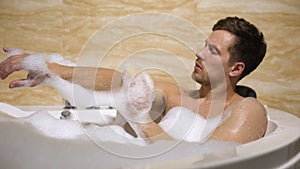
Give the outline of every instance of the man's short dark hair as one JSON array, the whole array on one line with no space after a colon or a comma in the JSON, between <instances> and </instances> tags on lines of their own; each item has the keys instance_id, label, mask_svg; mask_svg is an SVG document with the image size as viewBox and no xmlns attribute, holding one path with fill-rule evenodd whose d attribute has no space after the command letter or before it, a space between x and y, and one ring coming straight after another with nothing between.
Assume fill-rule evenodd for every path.
<instances>
[{"instance_id":1,"label":"man's short dark hair","mask_svg":"<svg viewBox=\"0 0 300 169\"><path fill-rule=\"evenodd\" d=\"M213 31L220 30L224 30L236 35L236 39L233 45L228 49L230 54L229 64L236 62L242 62L245 64L245 68L239 80L247 75L257 68L257 67L262 61L265 55L267 46L266 42L265 42L263 33L260 32L257 27L242 18L234 17L227 17L227 18L219 20L212 28Z\"/></svg>"}]
</instances>

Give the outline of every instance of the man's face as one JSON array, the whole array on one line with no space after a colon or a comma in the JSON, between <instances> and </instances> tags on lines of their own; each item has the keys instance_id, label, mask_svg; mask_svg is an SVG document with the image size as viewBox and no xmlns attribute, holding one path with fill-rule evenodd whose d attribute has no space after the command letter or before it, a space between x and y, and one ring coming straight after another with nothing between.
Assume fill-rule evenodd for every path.
<instances>
[{"instance_id":1,"label":"man's face","mask_svg":"<svg viewBox=\"0 0 300 169\"><path fill-rule=\"evenodd\" d=\"M227 31L221 30L215 30L217 31L213 31L206 41L203 49L196 53L197 58L195 62L194 71L192 75L193 79L197 82L203 85L210 84L212 83L210 82L219 82L217 81L223 77L227 78L227 75L229 70L228 61L230 56L229 52L229 48L233 43L235 39L235 35L234 35Z\"/></svg>"}]
</instances>

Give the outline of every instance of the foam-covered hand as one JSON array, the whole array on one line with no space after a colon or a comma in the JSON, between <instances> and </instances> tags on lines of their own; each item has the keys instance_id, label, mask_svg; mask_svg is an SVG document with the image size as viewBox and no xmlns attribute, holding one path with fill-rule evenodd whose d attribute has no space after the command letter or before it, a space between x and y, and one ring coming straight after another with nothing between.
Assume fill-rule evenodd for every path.
<instances>
[{"instance_id":1,"label":"foam-covered hand","mask_svg":"<svg viewBox=\"0 0 300 169\"><path fill-rule=\"evenodd\" d=\"M130 73L126 72L123 74L122 81L122 89L117 94L115 98L118 98L118 101L117 108L120 112L125 118L129 122L139 123L143 123L146 122L149 117L149 112L152 106L152 102L154 101L155 94L154 96L154 85L152 80L148 74L144 73L138 73L134 75L130 75Z\"/></svg>"},{"instance_id":2,"label":"foam-covered hand","mask_svg":"<svg viewBox=\"0 0 300 169\"><path fill-rule=\"evenodd\" d=\"M25 70L28 71L28 75L26 79L20 79L12 81L9 86L10 88L23 87L33 87L33 86L46 84L45 80L50 78L52 76L57 76L49 70L47 66L47 62L50 62L49 63L63 60L63 59L60 55L56 54L25 54L25 52L20 49L14 48L4 48L3 51L7 53L8 59L5 61L1 63L1 78L3 79L11 73L15 71L21 70Z\"/></svg>"}]
</instances>

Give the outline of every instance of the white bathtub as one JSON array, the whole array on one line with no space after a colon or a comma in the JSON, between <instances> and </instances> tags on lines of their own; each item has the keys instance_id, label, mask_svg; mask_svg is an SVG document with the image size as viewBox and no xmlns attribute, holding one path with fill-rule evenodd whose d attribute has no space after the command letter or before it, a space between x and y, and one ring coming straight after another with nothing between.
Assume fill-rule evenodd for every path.
<instances>
[{"instance_id":1,"label":"white bathtub","mask_svg":"<svg viewBox=\"0 0 300 169\"><path fill-rule=\"evenodd\" d=\"M75 110L71 110L71 116L64 120L60 120L62 107L26 107L19 107L26 111L20 114L16 113L16 119L7 118L2 115L0 119L0 169L48 169L57 168L70 169L85 168L89 169L98 168L160 168L223 168L234 169L247 168L251 169L256 168L295 168L300 167L299 164L300 122L299 118L278 110L270 108L267 109L270 119L268 130L268 134L263 138L247 144L238 145L231 143L218 142L212 141L205 144L188 143L169 141L160 141L145 147L129 144L125 144L110 142L95 142L92 138L87 135L54 137L43 133L43 130L39 130L35 127L21 120L22 116L26 116L40 109L46 109L55 120L52 124L74 122L77 116ZM78 114L83 113L88 116L81 116L82 122L86 122L101 123L112 120L115 114L115 110L101 110L101 112L104 116L95 115L95 111L99 110L76 110Z\"/></svg>"}]
</instances>

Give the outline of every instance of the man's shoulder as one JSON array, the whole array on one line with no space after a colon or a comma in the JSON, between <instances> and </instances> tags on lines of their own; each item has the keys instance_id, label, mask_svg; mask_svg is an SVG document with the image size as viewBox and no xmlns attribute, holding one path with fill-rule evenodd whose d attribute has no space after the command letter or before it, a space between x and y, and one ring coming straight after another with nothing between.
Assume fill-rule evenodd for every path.
<instances>
[{"instance_id":1,"label":"man's shoulder","mask_svg":"<svg viewBox=\"0 0 300 169\"><path fill-rule=\"evenodd\" d=\"M233 105L233 112L239 113L243 113L240 115L265 115L266 111L264 106L258 99L251 97L247 97L237 102Z\"/></svg>"},{"instance_id":2,"label":"man's shoulder","mask_svg":"<svg viewBox=\"0 0 300 169\"><path fill-rule=\"evenodd\" d=\"M253 106L263 106L263 104L257 99L253 97L247 97L243 98L240 102L240 104L244 105Z\"/></svg>"}]
</instances>

